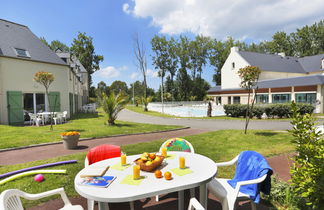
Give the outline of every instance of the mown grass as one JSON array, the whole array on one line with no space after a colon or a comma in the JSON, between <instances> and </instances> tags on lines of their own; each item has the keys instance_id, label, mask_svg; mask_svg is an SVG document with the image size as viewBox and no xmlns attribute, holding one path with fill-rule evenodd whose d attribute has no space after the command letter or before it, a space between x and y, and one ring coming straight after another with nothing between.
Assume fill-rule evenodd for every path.
<instances>
[{"instance_id":1,"label":"mown grass","mask_svg":"<svg viewBox=\"0 0 324 210\"><path fill-rule=\"evenodd\" d=\"M61 141L60 134L61 132L70 131L79 131L81 134L81 138L102 137L120 134L129 134L141 132L146 132L167 130L181 127L182 126L163 125L159 125L135 123L130 122L116 121L117 124L114 126L110 126L106 125L107 119L106 115L102 112L97 113L99 114L79 114L73 117L68 123L55 125L53 130L51 131L49 125L37 127L35 126L16 126L0 125L0 149L17 147L30 145L44 143Z\"/></svg>"},{"instance_id":2,"label":"mown grass","mask_svg":"<svg viewBox=\"0 0 324 210\"><path fill-rule=\"evenodd\" d=\"M184 137L194 145L195 152L206 156L212 159L216 162L226 161L231 159L244 150L254 150L262 154L267 157L293 151L295 149L291 143L292 137L289 133L282 133L264 130L250 130L247 135L244 135L242 130L222 130ZM46 160L37 161L21 164L0 167L0 174L24 168L42 164L74 159L78 160L78 164L60 165L62 166L51 167L51 169L66 169L68 173L63 175L45 174L45 182L39 183L33 181L33 176L25 177L12 181L0 186L0 192L6 189L13 188L17 188L30 193L37 193L56 188L64 187L68 195L72 197L79 195L74 191L74 176L84 167L83 164L86 153L75 154ZM163 141L161 139L156 141L122 146L122 150L129 155L138 154L146 151L151 152L158 150ZM225 177L231 177L234 173L234 167L223 167L219 169L218 176ZM49 200L56 197L51 197L49 198L45 198L39 201L26 201L25 204L27 208Z\"/></svg>"}]
</instances>

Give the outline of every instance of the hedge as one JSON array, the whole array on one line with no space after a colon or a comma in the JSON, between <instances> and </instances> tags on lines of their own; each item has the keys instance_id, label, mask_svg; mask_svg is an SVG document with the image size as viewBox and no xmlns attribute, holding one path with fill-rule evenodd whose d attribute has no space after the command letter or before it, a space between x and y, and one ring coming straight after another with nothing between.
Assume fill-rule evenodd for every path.
<instances>
[{"instance_id":1,"label":"hedge","mask_svg":"<svg viewBox=\"0 0 324 210\"><path fill-rule=\"evenodd\" d=\"M254 105L251 115L251 117L255 117L261 119L261 118L264 112L266 114L268 118L273 118L277 117L282 118L288 118L291 114L291 104L270 104L264 105ZM236 117L245 117L246 113L247 105L245 104L227 104L225 105L224 106L224 110L227 116ZM297 104L300 113L303 115L307 113L312 114L315 108L313 105L299 103L301 104Z\"/></svg>"}]
</instances>

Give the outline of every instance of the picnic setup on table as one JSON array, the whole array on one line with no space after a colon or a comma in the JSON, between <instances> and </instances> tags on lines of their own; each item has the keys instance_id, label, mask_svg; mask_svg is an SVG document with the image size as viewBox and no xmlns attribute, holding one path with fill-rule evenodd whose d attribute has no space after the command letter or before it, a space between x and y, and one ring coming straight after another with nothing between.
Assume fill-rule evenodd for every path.
<instances>
[{"instance_id":1,"label":"picnic setup on table","mask_svg":"<svg viewBox=\"0 0 324 210\"><path fill-rule=\"evenodd\" d=\"M74 186L77 193L87 199L87 209L93 210L97 201L99 210L108 210L111 203L129 202L129 209L134 210L134 201L155 196L156 202L159 202L159 195L178 192L178 210L184 210L184 190L190 190L190 198L188 210L200 210L207 209L208 194L207 190L218 198L222 205L222 209L233 210L237 201L250 200L252 209L257 209L255 204L260 202L260 191L270 194L270 177L273 171L263 156L254 151L243 151L229 162L216 163L208 157L195 153L193 146L186 139L173 138L164 142L158 152L143 152L142 154L128 155L122 152L119 146L105 144L90 149L85 158L85 167L75 175ZM28 199L37 199L55 194L60 194L65 204L63 210L84 209L78 205L72 205L62 188L37 194L29 194L16 189L5 190L0 196L0 209L10 210L15 209L23 209L21 204L20 197ZM67 173L63 170L44 170L43 167L56 166L62 164L74 164L76 160L70 160L27 168L1 175L0 179L6 177L0 184L13 180L22 176L37 174L34 178L38 183L45 179L41 173ZM232 165L236 163L236 172L233 179L215 178L219 167ZM195 194L195 188L199 189L199 195Z\"/></svg>"}]
</instances>

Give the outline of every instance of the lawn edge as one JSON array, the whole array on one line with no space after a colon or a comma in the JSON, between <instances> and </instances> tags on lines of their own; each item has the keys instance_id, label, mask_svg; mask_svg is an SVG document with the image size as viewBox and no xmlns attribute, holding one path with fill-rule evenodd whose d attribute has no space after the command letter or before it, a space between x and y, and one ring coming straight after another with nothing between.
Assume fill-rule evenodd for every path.
<instances>
[{"instance_id":1,"label":"lawn edge","mask_svg":"<svg viewBox=\"0 0 324 210\"><path fill-rule=\"evenodd\" d=\"M128 134L118 134L114 135L97 137L83 138L78 141L85 141L99 139L105 138L109 138L125 136L141 135L146 134L162 133L167 132L182 130L189 129L192 127L183 127L181 128L177 128L165 130L159 131L144 132ZM29 148L45 146L59 144L63 144L63 141L59 141L57 142L53 142L38 144L34 144L26 146L16 147L10 148L0 149L0 153L9 151L25 149Z\"/></svg>"}]
</instances>

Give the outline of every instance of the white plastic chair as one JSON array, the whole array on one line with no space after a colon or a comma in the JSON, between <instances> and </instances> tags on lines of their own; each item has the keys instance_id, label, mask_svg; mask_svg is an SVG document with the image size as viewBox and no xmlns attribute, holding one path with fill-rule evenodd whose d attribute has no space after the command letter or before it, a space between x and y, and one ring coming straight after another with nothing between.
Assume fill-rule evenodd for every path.
<instances>
[{"instance_id":1,"label":"white plastic chair","mask_svg":"<svg viewBox=\"0 0 324 210\"><path fill-rule=\"evenodd\" d=\"M56 115L53 119L56 126L59 122L60 124L63 123L63 113L58 112L57 114L56 112Z\"/></svg>"},{"instance_id":2,"label":"white plastic chair","mask_svg":"<svg viewBox=\"0 0 324 210\"><path fill-rule=\"evenodd\" d=\"M36 116L38 115L32 113L28 113L28 114L30 118L30 125L34 125L34 124L38 126L40 121L42 120Z\"/></svg>"},{"instance_id":3,"label":"white plastic chair","mask_svg":"<svg viewBox=\"0 0 324 210\"><path fill-rule=\"evenodd\" d=\"M37 200L46 197L51 196L56 194L60 194L62 199L64 203L64 207L60 209L63 210L83 210L82 206L78 205L72 205L70 201L64 191L64 188L60 188L36 194L31 194L21 191L17 189L9 189L2 192L0 196L0 209L3 210L24 210L23 205L22 207L21 197L28 200Z\"/></svg>"},{"instance_id":4,"label":"white plastic chair","mask_svg":"<svg viewBox=\"0 0 324 210\"><path fill-rule=\"evenodd\" d=\"M200 204L196 198L191 198L189 203L188 210L195 210L193 209L198 210L205 210L205 208Z\"/></svg>"},{"instance_id":5,"label":"white plastic chair","mask_svg":"<svg viewBox=\"0 0 324 210\"><path fill-rule=\"evenodd\" d=\"M65 123L67 120L67 116L68 112L67 111L63 111L63 115L62 118Z\"/></svg>"},{"instance_id":6,"label":"white plastic chair","mask_svg":"<svg viewBox=\"0 0 324 210\"><path fill-rule=\"evenodd\" d=\"M184 140L189 147L190 149L190 153L194 153L194 149L191 143L188 141L184 139L181 140ZM168 143L170 139L168 140L165 141L165 143L164 141L160 147L159 151L160 153L162 152L162 148L165 147L166 147L166 143ZM195 197L195 190L196 189L192 188L190 190L190 196L191 198ZM156 202L160 201L159 200L159 195L156 195Z\"/></svg>"},{"instance_id":7,"label":"white plastic chair","mask_svg":"<svg viewBox=\"0 0 324 210\"><path fill-rule=\"evenodd\" d=\"M250 180L237 182L235 189L227 182L230 179L217 178L213 179L209 184L208 182L208 188L210 192L220 199L220 200L222 204L222 209L225 210L233 210L235 205L236 201L250 200L250 196L239 191L241 186L246 185L253 184L257 184L262 182L266 179L267 175L268 174L266 174L261 177L257 179ZM239 155L230 161L226 162L216 163L217 167L228 166L235 164L238 161ZM251 202L252 210L256 210L256 205L251 199Z\"/></svg>"}]
</instances>

